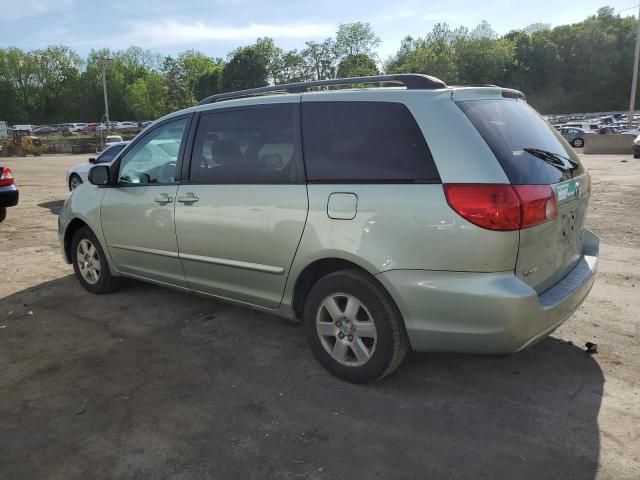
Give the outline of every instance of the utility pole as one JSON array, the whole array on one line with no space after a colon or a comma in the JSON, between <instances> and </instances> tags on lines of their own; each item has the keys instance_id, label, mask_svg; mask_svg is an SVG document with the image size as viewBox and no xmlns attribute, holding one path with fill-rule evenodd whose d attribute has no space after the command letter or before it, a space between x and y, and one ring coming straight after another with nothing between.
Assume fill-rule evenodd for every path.
<instances>
[{"instance_id":1,"label":"utility pole","mask_svg":"<svg viewBox=\"0 0 640 480\"><path fill-rule=\"evenodd\" d=\"M108 134L110 127L108 99L106 81L106 66L109 59L108 57L103 57L102 66L102 80L104 101L105 113L105 119L106 131Z\"/></svg>"},{"instance_id":2,"label":"utility pole","mask_svg":"<svg viewBox=\"0 0 640 480\"><path fill-rule=\"evenodd\" d=\"M633 129L633 117L635 113L635 101L637 84L639 60L640 54L640 5L638 14L636 40L633 72L631 93L630 100L629 114L628 125L629 129Z\"/></svg>"}]
</instances>

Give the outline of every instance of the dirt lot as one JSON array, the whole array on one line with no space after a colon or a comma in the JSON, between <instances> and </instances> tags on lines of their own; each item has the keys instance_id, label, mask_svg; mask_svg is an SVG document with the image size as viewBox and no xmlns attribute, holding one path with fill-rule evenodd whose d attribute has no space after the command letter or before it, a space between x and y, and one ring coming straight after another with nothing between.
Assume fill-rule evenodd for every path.
<instances>
[{"instance_id":1,"label":"dirt lot","mask_svg":"<svg viewBox=\"0 0 640 480\"><path fill-rule=\"evenodd\" d=\"M387 380L368 386L351 385L330 377L311 356L298 326L270 316L162 288L129 281L123 290L108 296L92 296L81 289L59 253L56 216L68 191L63 181L66 168L87 158L76 155L6 160L18 179L22 199L0 228L0 479L170 478L251 478L312 479L355 478L640 479L640 161L627 156L588 156L583 159L593 174L594 188L589 225L602 239L600 272L591 296L575 315L549 339L523 353L502 357L411 354L403 367ZM591 357L582 350L587 340L599 344L599 353Z\"/></svg>"}]
</instances>

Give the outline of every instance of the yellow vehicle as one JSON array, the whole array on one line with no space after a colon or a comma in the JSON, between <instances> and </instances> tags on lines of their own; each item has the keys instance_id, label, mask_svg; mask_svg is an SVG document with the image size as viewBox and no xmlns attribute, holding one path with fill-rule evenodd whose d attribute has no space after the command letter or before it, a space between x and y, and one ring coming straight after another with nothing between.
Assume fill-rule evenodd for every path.
<instances>
[{"instance_id":1,"label":"yellow vehicle","mask_svg":"<svg viewBox=\"0 0 640 480\"><path fill-rule=\"evenodd\" d=\"M41 156L43 148L41 141L38 137L34 136L27 130L9 130L6 137L0 142L0 156L5 157L14 156L23 156L31 154L35 156Z\"/></svg>"}]
</instances>

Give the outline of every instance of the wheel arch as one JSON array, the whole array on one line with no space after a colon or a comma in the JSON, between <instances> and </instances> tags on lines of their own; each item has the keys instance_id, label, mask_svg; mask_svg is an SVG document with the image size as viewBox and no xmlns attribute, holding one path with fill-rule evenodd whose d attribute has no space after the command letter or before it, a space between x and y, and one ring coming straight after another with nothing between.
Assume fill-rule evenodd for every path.
<instances>
[{"instance_id":1,"label":"wheel arch","mask_svg":"<svg viewBox=\"0 0 640 480\"><path fill-rule=\"evenodd\" d=\"M76 177L81 180L79 182L84 183L83 179L82 178L78 173L74 172L73 172L69 175L68 186L68 187L71 192L71 182L74 177Z\"/></svg>"},{"instance_id":2,"label":"wheel arch","mask_svg":"<svg viewBox=\"0 0 640 480\"><path fill-rule=\"evenodd\" d=\"M82 220L78 218L74 218L74 219L70 221L65 230L64 235L63 242L65 259L67 263L71 263L72 256L71 253L71 247L74 235L79 230L84 227L92 228L86 223Z\"/></svg>"},{"instance_id":3,"label":"wheel arch","mask_svg":"<svg viewBox=\"0 0 640 480\"><path fill-rule=\"evenodd\" d=\"M366 268L352 261L337 257L327 257L314 260L303 268L297 276L294 284L291 299L291 306L296 319L301 320L303 315L305 301L309 291L318 280L327 275L341 270L350 269L357 270L369 277L386 295L396 310L404 325L404 321L401 312L394 298L389 291L379 280L373 273Z\"/></svg>"}]
</instances>

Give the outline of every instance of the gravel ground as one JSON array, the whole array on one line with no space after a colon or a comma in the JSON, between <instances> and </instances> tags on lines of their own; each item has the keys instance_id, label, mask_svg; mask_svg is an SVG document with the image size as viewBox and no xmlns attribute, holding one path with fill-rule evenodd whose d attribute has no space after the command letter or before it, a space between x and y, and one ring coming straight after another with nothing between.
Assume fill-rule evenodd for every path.
<instances>
[{"instance_id":1,"label":"gravel ground","mask_svg":"<svg viewBox=\"0 0 640 480\"><path fill-rule=\"evenodd\" d=\"M311 356L298 324L189 294L134 282L109 296L93 296L81 289L59 253L56 218L67 192L64 182L65 169L87 157L65 156L2 160L14 170L21 193L20 203L0 226L0 479L168 478L175 479L209 478L352 479L367 478L640 479L640 159L613 156L582 156L595 181L588 225L602 238L600 271L591 296L569 321L544 342L519 354L497 357L413 353L394 375L374 385L355 386L331 377ZM587 355L582 346L588 341L599 344L597 355Z\"/></svg>"}]
</instances>

